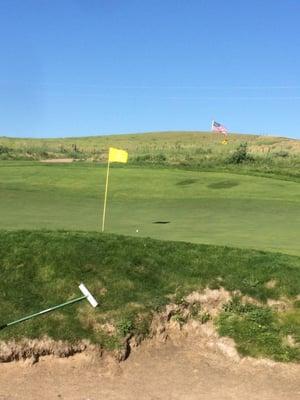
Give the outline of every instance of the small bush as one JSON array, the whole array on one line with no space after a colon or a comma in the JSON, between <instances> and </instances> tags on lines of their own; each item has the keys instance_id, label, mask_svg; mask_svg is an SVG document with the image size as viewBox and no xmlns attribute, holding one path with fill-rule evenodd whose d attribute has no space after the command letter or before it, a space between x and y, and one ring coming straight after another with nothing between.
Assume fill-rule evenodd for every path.
<instances>
[{"instance_id":1,"label":"small bush","mask_svg":"<svg viewBox=\"0 0 300 400\"><path fill-rule=\"evenodd\" d=\"M275 153L275 156L278 157L284 158L289 157L289 152L281 150L281 151Z\"/></svg>"},{"instance_id":2,"label":"small bush","mask_svg":"<svg viewBox=\"0 0 300 400\"><path fill-rule=\"evenodd\" d=\"M73 151L69 153L69 156L74 159L79 159L84 158L84 154L79 151Z\"/></svg>"},{"instance_id":3,"label":"small bush","mask_svg":"<svg viewBox=\"0 0 300 400\"><path fill-rule=\"evenodd\" d=\"M252 161L254 160L252 156L248 154L248 147L247 143L241 143L231 155L228 160L229 163L232 164L239 164L249 161L247 162Z\"/></svg>"},{"instance_id":4,"label":"small bush","mask_svg":"<svg viewBox=\"0 0 300 400\"><path fill-rule=\"evenodd\" d=\"M167 161L167 157L162 153L154 154L147 153L147 154L135 156L135 162L140 163L144 163L161 164L166 162Z\"/></svg>"},{"instance_id":5,"label":"small bush","mask_svg":"<svg viewBox=\"0 0 300 400\"><path fill-rule=\"evenodd\" d=\"M0 154L8 154L11 150L11 149L5 146L0 145Z\"/></svg>"},{"instance_id":6,"label":"small bush","mask_svg":"<svg viewBox=\"0 0 300 400\"><path fill-rule=\"evenodd\" d=\"M158 162L159 163L165 162L167 160L166 156L162 153L160 153L158 154L153 157L154 161Z\"/></svg>"},{"instance_id":7,"label":"small bush","mask_svg":"<svg viewBox=\"0 0 300 400\"><path fill-rule=\"evenodd\" d=\"M136 156L135 161L139 163L142 162L147 162L151 160L151 155L149 154L143 154L145 155L140 155Z\"/></svg>"}]
</instances>

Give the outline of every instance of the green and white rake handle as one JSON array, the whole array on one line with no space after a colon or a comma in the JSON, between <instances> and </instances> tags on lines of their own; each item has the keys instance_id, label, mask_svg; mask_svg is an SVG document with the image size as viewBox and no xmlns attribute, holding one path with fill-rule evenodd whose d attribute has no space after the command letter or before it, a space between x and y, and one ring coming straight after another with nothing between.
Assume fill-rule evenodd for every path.
<instances>
[{"instance_id":1,"label":"green and white rake handle","mask_svg":"<svg viewBox=\"0 0 300 400\"><path fill-rule=\"evenodd\" d=\"M24 317L6 324L0 326L0 330L2 330L7 327L11 326L33 318L53 311L64 307L81 301L85 299L89 300L88 301L94 308L98 306L98 302L96 300L83 283L79 284L79 288L83 294L83 296L71 300L44 310Z\"/></svg>"}]
</instances>

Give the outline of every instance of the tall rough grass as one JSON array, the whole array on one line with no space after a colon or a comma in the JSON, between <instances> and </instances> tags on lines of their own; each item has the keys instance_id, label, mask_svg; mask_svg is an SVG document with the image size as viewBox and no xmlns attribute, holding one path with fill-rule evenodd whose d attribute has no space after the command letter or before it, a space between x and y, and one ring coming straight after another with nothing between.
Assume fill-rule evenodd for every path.
<instances>
[{"instance_id":1,"label":"tall rough grass","mask_svg":"<svg viewBox=\"0 0 300 400\"><path fill-rule=\"evenodd\" d=\"M108 147L113 146L126 149L129 153L129 163L134 165L171 166L207 170L226 170L241 173L255 173L265 175L278 174L289 179L300 180L300 141L285 138L249 135L230 135L228 145L222 145L218 136L211 133L188 132L157 133L122 135L95 137L56 139L22 139L0 138L0 160L41 160L65 158L72 158L78 161L106 162ZM246 144L246 152L242 158L237 157L243 143ZM235 163L234 158L240 161Z\"/></svg>"}]
</instances>

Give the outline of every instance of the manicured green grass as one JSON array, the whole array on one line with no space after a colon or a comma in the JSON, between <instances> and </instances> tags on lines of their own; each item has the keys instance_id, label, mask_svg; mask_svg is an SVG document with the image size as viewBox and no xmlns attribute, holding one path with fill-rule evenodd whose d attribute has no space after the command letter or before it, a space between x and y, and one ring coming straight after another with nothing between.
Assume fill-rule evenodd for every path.
<instances>
[{"instance_id":1,"label":"manicured green grass","mask_svg":"<svg viewBox=\"0 0 300 400\"><path fill-rule=\"evenodd\" d=\"M149 236L153 238L242 247L284 252L300 256L299 238L300 228L300 184L296 182L220 172L204 172L153 168L119 168L111 167L106 226L106 231L139 237ZM0 228L5 229L54 229L100 231L102 212L106 168L100 165L83 163L63 165L50 165L31 162L1 162L0 167ZM154 224L158 221L170 222L166 224Z\"/></svg>"},{"instance_id":2,"label":"manicured green grass","mask_svg":"<svg viewBox=\"0 0 300 400\"><path fill-rule=\"evenodd\" d=\"M200 290L206 287L217 288L221 286L231 291L238 290L263 302L270 298L288 297L293 301L299 293L300 281L300 257L217 246L198 245L189 243L171 242L96 233L25 231L10 232L0 231L0 325L30 313L38 311L80 295L77 285L83 281L100 302L99 308L93 310L87 302L81 303L0 331L0 340L10 340L25 337L39 338L47 334L53 338L74 341L85 338L109 348L118 346L122 336L130 332L146 335L152 312L170 301L170 295L188 293L193 290ZM291 334L299 345L299 318L296 306L294 316L281 314L281 329L277 330L272 326L276 315L271 314L263 320L263 327L271 331L274 338L271 344L257 336L254 329L250 338L244 325L236 327L238 315L242 311L238 307L227 309L233 316L233 322L226 320L226 334L233 335L236 330L242 332L237 341L240 349L249 348L249 339L260 348L255 354L274 357L282 352L282 345L288 353L284 360L298 360L299 353L283 343L285 335ZM106 321L118 327L116 333L109 337L102 326ZM252 320L257 324L261 323L262 314L258 312L247 316L248 327ZM271 281L277 283L270 288L267 283Z\"/></svg>"},{"instance_id":3,"label":"manicured green grass","mask_svg":"<svg viewBox=\"0 0 300 400\"><path fill-rule=\"evenodd\" d=\"M240 353L255 356L267 356L281 361L299 360L300 326L299 302L300 274L300 192L299 169L290 167L299 165L299 158L264 158L252 164L228 165L225 159L243 138L235 136L226 148L213 143L210 134L200 136L201 144L192 142L199 139L199 134L152 134L130 137L100 138L104 147L96 154L92 147L98 145L93 138L79 139L80 145L100 159L106 157L108 144L129 149L133 162L140 165L112 166L111 171L106 226L106 232L127 235L120 236L95 233L100 231L106 170L105 166L93 163L43 164L36 162L0 161L0 229L9 230L0 232L0 324L80 295L77 285L83 280L100 301L100 308L94 310L85 302L0 332L0 339L49 336L70 341L86 338L107 348L114 348L120 345L123 336L130 332L145 335L154 310L170 301L170 295L187 293L195 289L224 286L227 290L236 290L265 302L269 298L289 297L295 306L286 312L276 313L266 306L243 305L238 300L227 305L218 322L219 333L235 338ZM248 137L252 149L269 148L283 152L287 147L296 154L298 144L281 138L262 138ZM103 326L106 322L113 323L117 330L113 335L108 335ZM62 140L57 143L62 151L74 139ZM20 149L20 141L10 140L10 146ZM194 170L175 169L180 164ZM39 156L43 153L45 142L41 142ZM268 287L268 281L276 282L275 287ZM295 347L290 344L288 335L294 339ZM149 236L163 241L151 240Z\"/></svg>"}]
</instances>

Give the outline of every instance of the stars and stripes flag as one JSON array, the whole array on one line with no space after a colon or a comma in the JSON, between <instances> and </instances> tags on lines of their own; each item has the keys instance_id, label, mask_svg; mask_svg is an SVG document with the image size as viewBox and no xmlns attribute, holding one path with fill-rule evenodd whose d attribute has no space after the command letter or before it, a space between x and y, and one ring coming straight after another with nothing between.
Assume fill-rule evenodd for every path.
<instances>
[{"instance_id":1,"label":"stars and stripes flag","mask_svg":"<svg viewBox=\"0 0 300 400\"><path fill-rule=\"evenodd\" d=\"M211 126L212 131L219 132L225 135L227 135L228 131L226 128L226 127L219 123L213 120L212 123L212 128Z\"/></svg>"}]
</instances>

